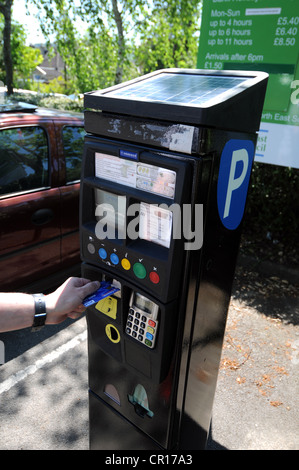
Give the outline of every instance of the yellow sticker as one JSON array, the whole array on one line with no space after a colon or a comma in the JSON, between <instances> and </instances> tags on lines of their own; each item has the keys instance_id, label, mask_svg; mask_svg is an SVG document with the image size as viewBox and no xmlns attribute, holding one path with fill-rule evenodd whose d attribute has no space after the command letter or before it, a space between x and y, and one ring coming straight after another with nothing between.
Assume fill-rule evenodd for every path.
<instances>
[{"instance_id":1,"label":"yellow sticker","mask_svg":"<svg viewBox=\"0 0 299 470\"><path fill-rule=\"evenodd\" d=\"M110 296L101 300L96 304L95 308L102 313L103 313L113 319L116 319L117 313L117 299Z\"/></svg>"}]
</instances>

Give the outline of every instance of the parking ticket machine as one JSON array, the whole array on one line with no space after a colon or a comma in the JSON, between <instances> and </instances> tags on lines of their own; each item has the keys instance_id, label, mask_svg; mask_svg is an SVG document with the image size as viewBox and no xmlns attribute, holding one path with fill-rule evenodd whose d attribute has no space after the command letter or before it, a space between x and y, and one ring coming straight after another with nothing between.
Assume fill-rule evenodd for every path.
<instances>
[{"instance_id":1,"label":"parking ticket machine","mask_svg":"<svg viewBox=\"0 0 299 470\"><path fill-rule=\"evenodd\" d=\"M268 75L258 72L249 72L165 69L110 88L85 94L85 127L86 133L82 171L80 205L80 238L83 276L100 282L113 293L93 302L87 309L89 375L90 449L136 450L141 449L204 449L208 433L227 314L251 169Z\"/></svg>"}]
</instances>

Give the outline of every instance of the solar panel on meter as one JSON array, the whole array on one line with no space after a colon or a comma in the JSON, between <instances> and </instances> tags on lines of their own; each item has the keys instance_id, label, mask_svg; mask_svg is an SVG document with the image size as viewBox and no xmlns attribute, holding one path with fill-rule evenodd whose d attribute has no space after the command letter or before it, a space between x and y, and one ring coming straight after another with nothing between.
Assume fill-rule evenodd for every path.
<instances>
[{"instance_id":1,"label":"solar panel on meter","mask_svg":"<svg viewBox=\"0 0 299 470\"><path fill-rule=\"evenodd\" d=\"M261 103L264 95L265 79L267 75L261 72L218 71L190 69L164 69L106 89L85 93L84 98L85 107L94 111L98 110L126 115L132 115L144 118L167 120L185 124L194 124L222 128L227 130L252 131L260 124L256 118L262 110ZM230 112L233 107L234 113Z\"/></svg>"},{"instance_id":2,"label":"solar panel on meter","mask_svg":"<svg viewBox=\"0 0 299 470\"><path fill-rule=\"evenodd\" d=\"M247 80L247 78L231 77L219 76L221 77L196 75L162 73L162 74L152 77L144 81L133 84L107 93L106 96L115 97L121 97L135 100L150 101L158 101L162 102L186 105L201 105L221 95L229 90L233 90Z\"/></svg>"}]
</instances>

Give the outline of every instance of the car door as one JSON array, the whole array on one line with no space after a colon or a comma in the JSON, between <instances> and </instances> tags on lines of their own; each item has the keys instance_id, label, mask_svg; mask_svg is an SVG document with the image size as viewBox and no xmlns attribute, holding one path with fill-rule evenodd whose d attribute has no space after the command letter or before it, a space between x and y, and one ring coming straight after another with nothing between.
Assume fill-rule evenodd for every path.
<instances>
[{"instance_id":1,"label":"car door","mask_svg":"<svg viewBox=\"0 0 299 470\"><path fill-rule=\"evenodd\" d=\"M41 278L49 275L59 268L60 260L60 193L57 184L58 165L56 159L56 143L52 123L40 123L36 125L16 125L9 128L0 129L0 290L16 290Z\"/></svg>"},{"instance_id":2,"label":"car door","mask_svg":"<svg viewBox=\"0 0 299 470\"><path fill-rule=\"evenodd\" d=\"M58 150L60 157L60 181L61 203L61 254L62 266L66 268L76 263L80 263L79 215L79 197L80 189L81 167L85 132L83 119L79 119L67 122L55 122L55 127L58 146Z\"/></svg>"}]
</instances>

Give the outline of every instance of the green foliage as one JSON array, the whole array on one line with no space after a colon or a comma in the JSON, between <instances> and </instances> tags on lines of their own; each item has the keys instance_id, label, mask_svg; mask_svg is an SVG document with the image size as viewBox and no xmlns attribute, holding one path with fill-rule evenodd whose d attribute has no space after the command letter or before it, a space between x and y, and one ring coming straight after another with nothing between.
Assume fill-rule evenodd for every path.
<instances>
[{"instance_id":1,"label":"green foliage","mask_svg":"<svg viewBox=\"0 0 299 470\"><path fill-rule=\"evenodd\" d=\"M12 58L14 70L14 78L15 86L28 86L29 81L36 66L42 64L43 58L39 50L25 45L26 39L26 33L23 26L16 22L12 22L12 31L11 40ZM3 53L3 48L0 48L0 79L5 83L5 69ZM3 41L4 18L0 16L0 43L4 42Z\"/></svg>"},{"instance_id":2,"label":"green foliage","mask_svg":"<svg viewBox=\"0 0 299 470\"><path fill-rule=\"evenodd\" d=\"M197 0L153 0L149 3L145 0L81 0L75 3L68 0L28 0L28 5L33 2L38 8L38 16L43 33L48 36L55 33L55 44L66 65L66 93L81 93L99 88L104 88L118 82L127 80L162 67L195 67L198 44L199 21L201 2ZM78 18L88 25L83 35L79 33L77 24Z\"/></svg>"},{"instance_id":3,"label":"green foliage","mask_svg":"<svg viewBox=\"0 0 299 470\"><path fill-rule=\"evenodd\" d=\"M76 99L72 99L67 96L41 93L29 92L23 92L21 93L15 93L10 97L10 101L23 102L29 103L41 107L51 108L65 110L83 112L83 98L79 97Z\"/></svg>"},{"instance_id":4,"label":"green foliage","mask_svg":"<svg viewBox=\"0 0 299 470\"><path fill-rule=\"evenodd\" d=\"M63 77L59 76L59 77L53 79L48 82L37 82L33 81L29 83L27 89L38 92L44 94L50 94L57 93L64 94L66 90L66 85L65 81Z\"/></svg>"},{"instance_id":5,"label":"green foliage","mask_svg":"<svg viewBox=\"0 0 299 470\"><path fill-rule=\"evenodd\" d=\"M73 111L83 111L83 99L79 98L76 100L69 99L66 95L66 97L62 97L50 95L48 96L44 96L40 99L40 103L39 106L49 108L50 108Z\"/></svg>"},{"instance_id":6,"label":"green foliage","mask_svg":"<svg viewBox=\"0 0 299 470\"><path fill-rule=\"evenodd\" d=\"M68 62L68 75L71 79L70 89L74 92L78 92L82 93L96 89L103 88L114 84L115 72L117 57L114 42L106 30L95 31L90 28L82 38L77 38L76 47L73 57L73 63Z\"/></svg>"},{"instance_id":7,"label":"green foliage","mask_svg":"<svg viewBox=\"0 0 299 470\"><path fill-rule=\"evenodd\" d=\"M195 68L198 45L199 22L200 10L200 2L193 0L159 1L154 1L154 7L146 19L146 28L143 28L140 35L141 43L137 51L138 63L141 67L144 73L167 67L188 68Z\"/></svg>"},{"instance_id":8,"label":"green foliage","mask_svg":"<svg viewBox=\"0 0 299 470\"><path fill-rule=\"evenodd\" d=\"M299 170L297 169L259 163L254 163L245 219L243 229L245 235L249 239L255 239L256 242L263 242L263 246L272 244L276 245L285 246L290 251L298 249L299 217Z\"/></svg>"}]
</instances>

